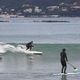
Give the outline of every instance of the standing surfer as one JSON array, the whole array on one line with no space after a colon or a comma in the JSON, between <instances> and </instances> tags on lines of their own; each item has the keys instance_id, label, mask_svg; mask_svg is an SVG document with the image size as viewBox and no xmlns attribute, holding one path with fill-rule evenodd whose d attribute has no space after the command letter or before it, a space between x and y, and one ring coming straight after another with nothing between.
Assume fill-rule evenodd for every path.
<instances>
[{"instance_id":1,"label":"standing surfer","mask_svg":"<svg viewBox=\"0 0 80 80\"><path fill-rule=\"evenodd\" d=\"M30 49L31 50L33 46L33 41L32 41L26 44L26 46L27 49L26 50Z\"/></svg>"},{"instance_id":2,"label":"standing surfer","mask_svg":"<svg viewBox=\"0 0 80 80\"><path fill-rule=\"evenodd\" d=\"M60 59L62 67L61 72L61 73L65 73L66 74L67 65L66 62L68 62L67 56L66 53L66 49L65 48L61 50L63 51L60 53Z\"/></svg>"}]
</instances>

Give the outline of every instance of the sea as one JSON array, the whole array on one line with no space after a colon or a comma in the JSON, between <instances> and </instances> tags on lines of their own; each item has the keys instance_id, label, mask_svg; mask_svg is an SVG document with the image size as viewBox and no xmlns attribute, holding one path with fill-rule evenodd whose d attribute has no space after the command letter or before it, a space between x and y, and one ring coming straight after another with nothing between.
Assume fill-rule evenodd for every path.
<instances>
[{"instance_id":1,"label":"sea","mask_svg":"<svg viewBox=\"0 0 80 80\"><path fill-rule=\"evenodd\" d=\"M10 22L0 22L0 80L80 80L80 18L78 17L60 17L58 18L12 18L11 17ZM31 55L27 55L23 52L19 51L15 51L15 49L17 50L19 46L25 46L26 44L27 43L31 41L33 41L34 48L33 46L32 51L38 51L42 52L42 55L37 55L35 54ZM60 52L61 52L63 48L65 48L68 59L68 61L70 64L67 63L67 73L69 73L70 74L63 75L59 74L61 73ZM76 70L73 68L76 67Z\"/></svg>"}]
</instances>

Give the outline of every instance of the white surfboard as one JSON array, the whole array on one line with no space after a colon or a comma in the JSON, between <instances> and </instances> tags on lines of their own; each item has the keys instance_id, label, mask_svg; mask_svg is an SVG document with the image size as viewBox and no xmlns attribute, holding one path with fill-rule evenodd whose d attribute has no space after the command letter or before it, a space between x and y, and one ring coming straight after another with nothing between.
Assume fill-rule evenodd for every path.
<instances>
[{"instance_id":1,"label":"white surfboard","mask_svg":"<svg viewBox=\"0 0 80 80\"><path fill-rule=\"evenodd\" d=\"M24 50L24 53L28 55L30 54L34 55L32 54L38 55L42 55L42 52L38 51L36 51Z\"/></svg>"},{"instance_id":2,"label":"white surfboard","mask_svg":"<svg viewBox=\"0 0 80 80\"><path fill-rule=\"evenodd\" d=\"M65 73L61 73L57 74L52 74L55 76L67 75L76 75L80 73L69 73L63 74Z\"/></svg>"},{"instance_id":3,"label":"white surfboard","mask_svg":"<svg viewBox=\"0 0 80 80\"><path fill-rule=\"evenodd\" d=\"M18 46L16 50L18 52L25 53L27 55L34 55L32 54L38 55L42 55L43 52L38 51L26 50L26 48L21 46Z\"/></svg>"}]
</instances>

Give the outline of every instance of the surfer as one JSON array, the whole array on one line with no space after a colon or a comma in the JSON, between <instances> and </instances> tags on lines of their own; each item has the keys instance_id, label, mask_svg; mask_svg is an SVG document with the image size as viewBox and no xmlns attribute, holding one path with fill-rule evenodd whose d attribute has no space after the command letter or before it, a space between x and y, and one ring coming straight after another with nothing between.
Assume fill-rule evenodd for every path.
<instances>
[{"instance_id":1,"label":"surfer","mask_svg":"<svg viewBox=\"0 0 80 80\"><path fill-rule=\"evenodd\" d=\"M66 75L66 70L67 66L66 62L68 61L66 53L66 49L64 48L63 48L61 53L60 54L60 58L62 59L60 59L62 67L61 72L61 73L65 73Z\"/></svg>"},{"instance_id":2,"label":"surfer","mask_svg":"<svg viewBox=\"0 0 80 80\"><path fill-rule=\"evenodd\" d=\"M26 50L30 49L31 51L33 46L34 48L33 43L33 41L32 41L26 44L26 46L27 49Z\"/></svg>"}]
</instances>

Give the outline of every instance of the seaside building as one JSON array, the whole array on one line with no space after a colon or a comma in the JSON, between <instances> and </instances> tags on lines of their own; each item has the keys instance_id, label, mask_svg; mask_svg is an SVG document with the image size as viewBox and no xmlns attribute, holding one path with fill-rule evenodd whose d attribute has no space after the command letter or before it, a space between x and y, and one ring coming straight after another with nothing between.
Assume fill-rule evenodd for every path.
<instances>
[{"instance_id":1,"label":"seaside building","mask_svg":"<svg viewBox=\"0 0 80 80\"><path fill-rule=\"evenodd\" d=\"M25 13L32 13L32 8L28 8L22 11Z\"/></svg>"},{"instance_id":2,"label":"seaside building","mask_svg":"<svg viewBox=\"0 0 80 80\"><path fill-rule=\"evenodd\" d=\"M48 6L46 9L49 11L54 11L55 9L59 9L59 6Z\"/></svg>"},{"instance_id":3,"label":"seaside building","mask_svg":"<svg viewBox=\"0 0 80 80\"><path fill-rule=\"evenodd\" d=\"M38 6L35 6L34 11L35 13L39 13L42 12L42 8L41 10Z\"/></svg>"}]
</instances>

